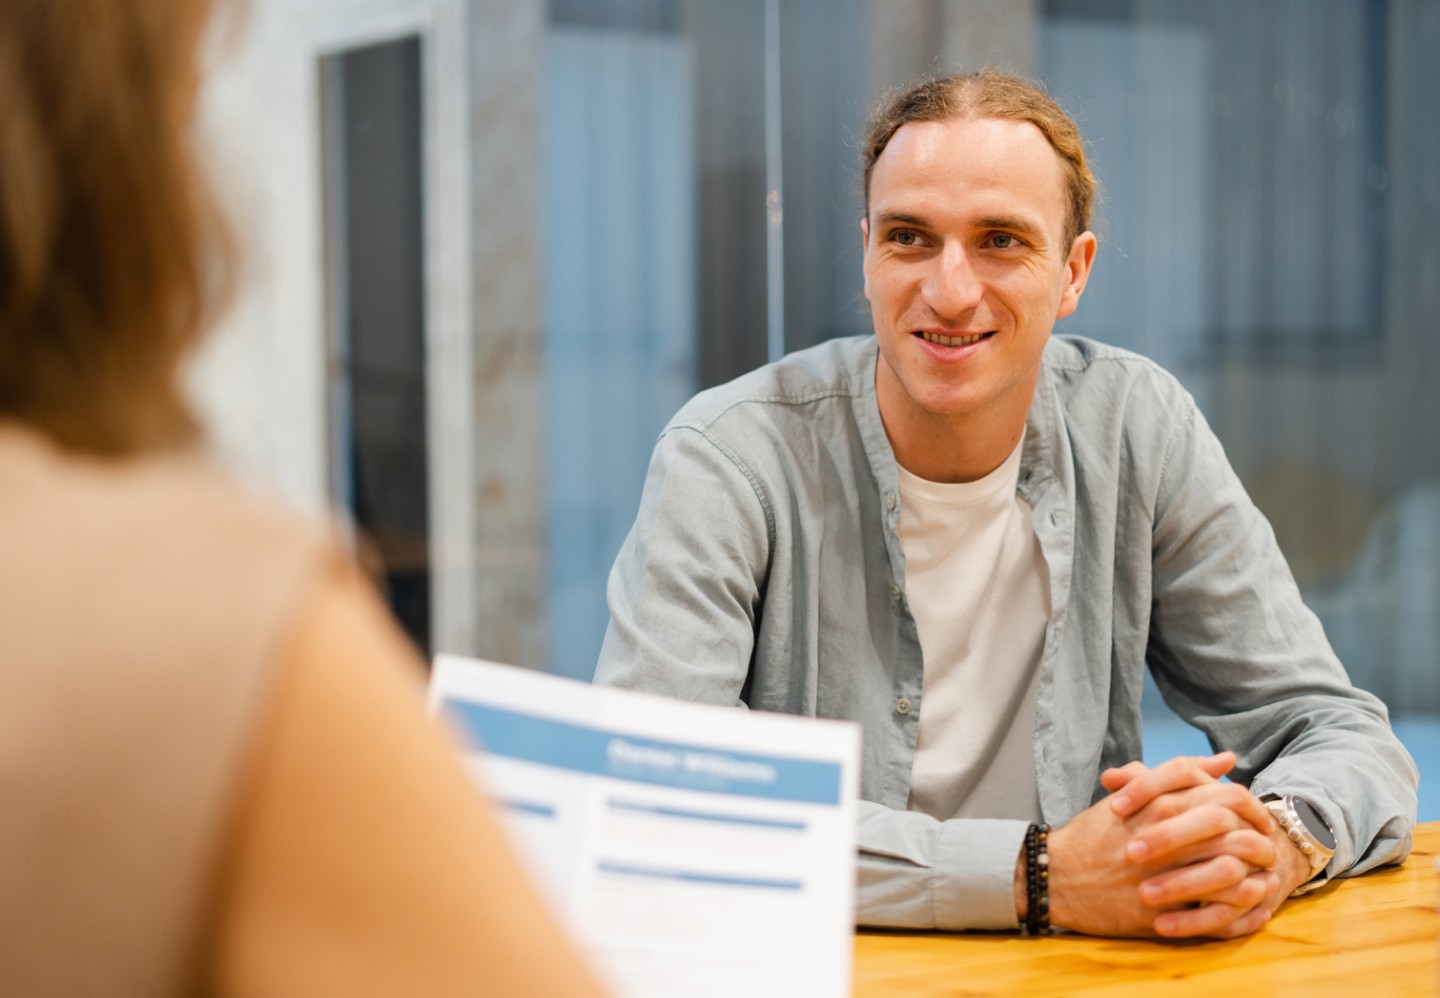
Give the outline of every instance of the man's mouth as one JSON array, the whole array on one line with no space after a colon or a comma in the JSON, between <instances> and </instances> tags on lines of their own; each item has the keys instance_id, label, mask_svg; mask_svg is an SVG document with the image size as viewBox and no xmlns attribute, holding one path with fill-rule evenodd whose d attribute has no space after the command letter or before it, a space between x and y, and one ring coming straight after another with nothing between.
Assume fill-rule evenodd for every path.
<instances>
[{"instance_id":1,"label":"man's mouth","mask_svg":"<svg viewBox=\"0 0 1440 998\"><path fill-rule=\"evenodd\" d=\"M993 335L993 331L985 332L971 335L953 336L947 336L932 332L917 329L916 333L927 341L939 345L949 347L960 347L974 344Z\"/></svg>"}]
</instances>

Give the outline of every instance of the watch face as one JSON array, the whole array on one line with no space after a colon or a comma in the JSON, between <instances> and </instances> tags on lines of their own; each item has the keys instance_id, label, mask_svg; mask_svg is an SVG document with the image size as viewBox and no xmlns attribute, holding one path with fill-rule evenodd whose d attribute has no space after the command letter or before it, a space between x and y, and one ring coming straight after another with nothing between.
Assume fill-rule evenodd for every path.
<instances>
[{"instance_id":1,"label":"watch face","mask_svg":"<svg viewBox=\"0 0 1440 998\"><path fill-rule=\"evenodd\" d=\"M1336 842L1333 832L1314 807L1302 798L1291 798L1291 805L1306 828L1322 846L1328 850L1335 850Z\"/></svg>"}]
</instances>

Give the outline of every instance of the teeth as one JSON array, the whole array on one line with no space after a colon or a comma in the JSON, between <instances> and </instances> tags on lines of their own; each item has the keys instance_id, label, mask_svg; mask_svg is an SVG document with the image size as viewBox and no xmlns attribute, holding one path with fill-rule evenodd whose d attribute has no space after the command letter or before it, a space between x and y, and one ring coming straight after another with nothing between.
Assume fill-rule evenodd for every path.
<instances>
[{"instance_id":1,"label":"teeth","mask_svg":"<svg viewBox=\"0 0 1440 998\"><path fill-rule=\"evenodd\" d=\"M928 332L922 332L923 338L930 342L944 346L966 346L980 341L986 334L977 334L970 336L948 337Z\"/></svg>"}]
</instances>

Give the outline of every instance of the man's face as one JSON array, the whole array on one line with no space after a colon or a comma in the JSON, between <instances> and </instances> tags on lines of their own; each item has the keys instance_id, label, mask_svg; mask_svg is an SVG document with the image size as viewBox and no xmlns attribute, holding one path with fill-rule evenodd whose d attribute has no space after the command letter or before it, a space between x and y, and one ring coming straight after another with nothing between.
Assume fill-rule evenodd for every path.
<instances>
[{"instance_id":1,"label":"man's face","mask_svg":"<svg viewBox=\"0 0 1440 998\"><path fill-rule=\"evenodd\" d=\"M1068 205L1061 159L1036 125L1010 119L966 118L934 122L910 122L897 131L872 169L868 218L862 222L865 288L882 359L877 372L877 394L888 429L934 425L937 416L947 423L975 427L1023 420L1034 392L1043 348L1055 321L1075 310L1093 259L1095 239L1090 232L1063 246Z\"/></svg>"}]
</instances>

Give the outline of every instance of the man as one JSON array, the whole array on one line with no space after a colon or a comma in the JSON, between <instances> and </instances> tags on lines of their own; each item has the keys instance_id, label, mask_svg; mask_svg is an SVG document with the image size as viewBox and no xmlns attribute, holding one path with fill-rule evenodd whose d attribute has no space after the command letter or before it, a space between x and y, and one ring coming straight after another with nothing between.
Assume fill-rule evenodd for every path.
<instances>
[{"instance_id":1,"label":"man","mask_svg":"<svg viewBox=\"0 0 1440 998\"><path fill-rule=\"evenodd\" d=\"M1267 523L1247 497L1191 397L1168 375L1137 355L1050 332L1080 302L1096 253L1088 219L1095 186L1075 123L1036 86L996 73L928 80L892 100L870 124L865 149L864 281L876 335L822 344L695 397L672 421L657 443L637 520L609 580L611 619L596 680L708 702L856 720L864 726L858 905L861 924L951 929L1016 927L1045 905L1036 822L1048 822L1048 913L1053 925L1096 934L1229 937L1256 931L1291 892L1407 855L1418 776L1377 699L1353 688L1299 594ZM1168 701L1225 752L1148 768L1139 763L1142 671L1147 661Z\"/></svg>"}]
</instances>

